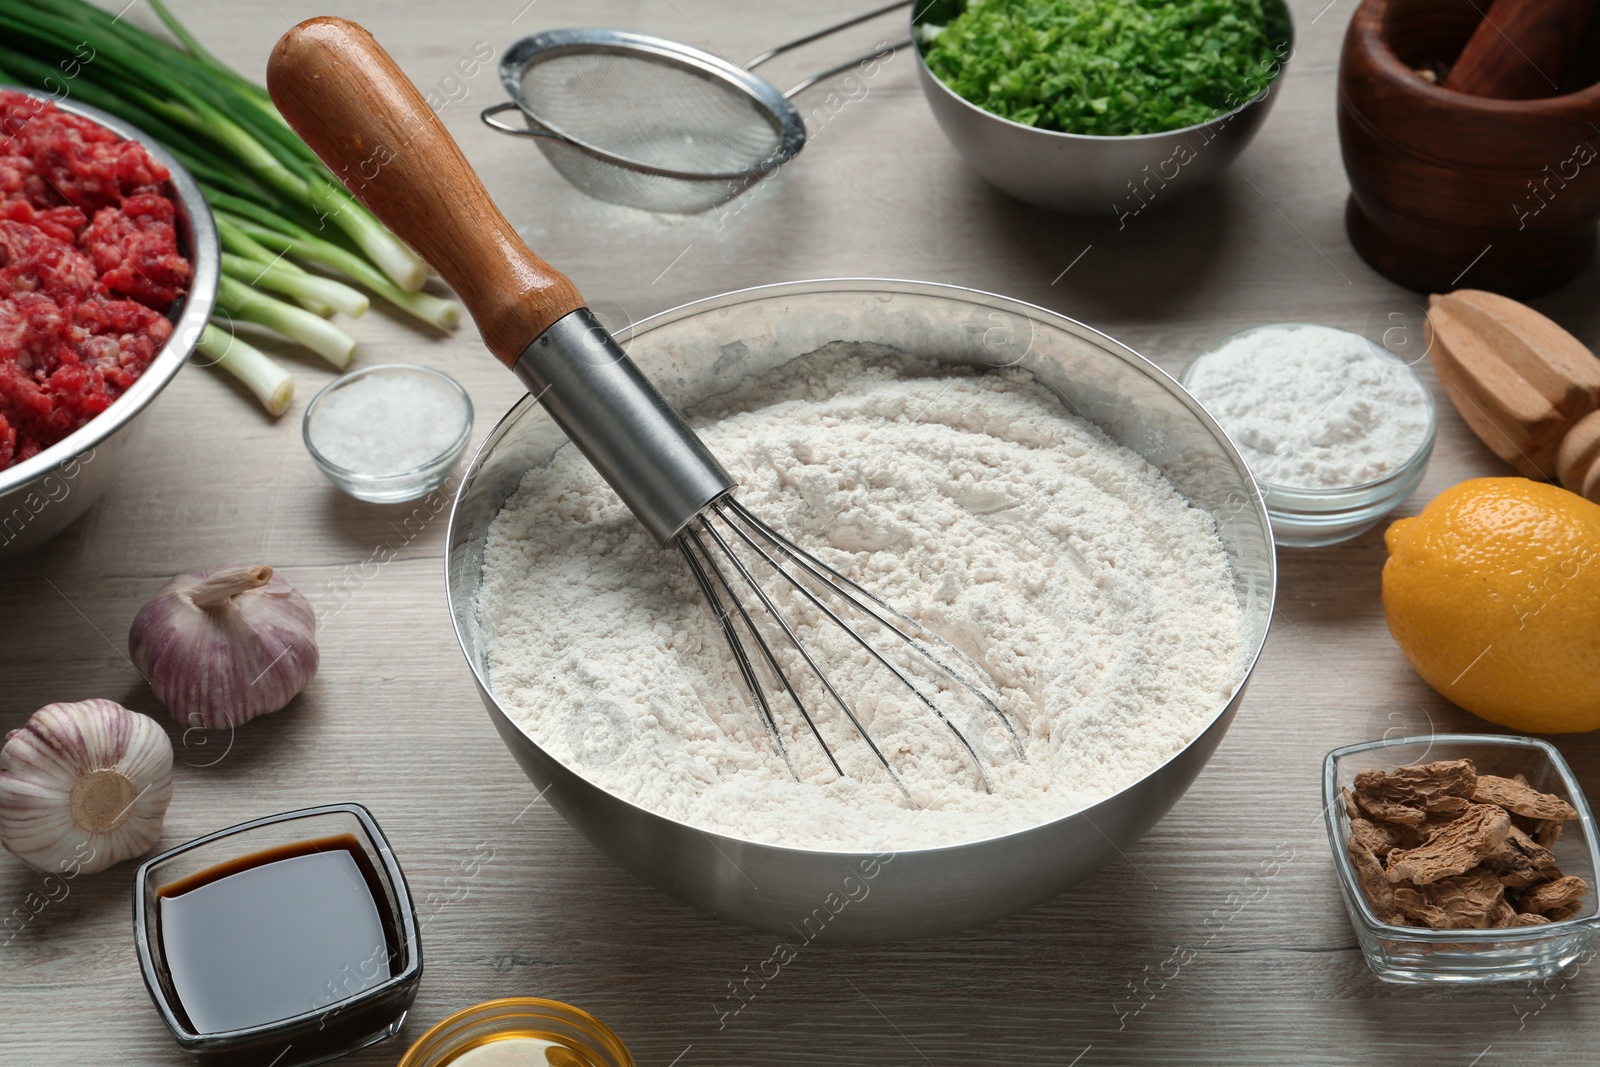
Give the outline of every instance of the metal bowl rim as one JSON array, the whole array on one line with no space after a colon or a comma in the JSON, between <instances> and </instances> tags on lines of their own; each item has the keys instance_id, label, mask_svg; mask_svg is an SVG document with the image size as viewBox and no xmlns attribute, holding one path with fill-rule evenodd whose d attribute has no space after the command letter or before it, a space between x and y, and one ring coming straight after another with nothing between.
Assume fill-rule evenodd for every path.
<instances>
[{"instance_id":1,"label":"metal bowl rim","mask_svg":"<svg viewBox=\"0 0 1600 1067\"><path fill-rule=\"evenodd\" d=\"M985 118L1026 135L1036 135L1046 139L1060 139L1066 142L1103 143L1134 143L1175 137L1224 125L1240 114L1264 101L1277 86L1295 54L1296 29L1288 3L1284 0L1282 7L1289 29L1288 36L1281 44L1287 46L1287 54L1280 59L1278 70L1260 92L1228 112L1189 126L1146 134L1104 135L1081 134L1042 129L1022 124L981 107L959 95L928 67L915 34L917 24L916 7L912 12L910 23L912 30L912 51L917 59L925 87L930 81L951 100Z\"/></svg>"},{"instance_id":2,"label":"metal bowl rim","mask_svg":"<svg viewBox=\"0 0 1600 1067\"><path fill-rule=\"evenodd\" d=\"M786 294L807 295L835 292L953 297L1038 318L1101 346L1105 352L1144 372L1180 400L1205 427L1252 491L1250 499L1269 550L1267 578L1263 598L1266 623L1236 682L1208 720L1188 742L1149 772L1101 800L1063 815L1000 834L953 844L888 850L898 857L992 847L996 842L1021 837L1108 805L1162 772L1203 739L1237 702L1260 660L1275 609L1277 566L1271 523L1261 492L1244 460L1220 426L1174 377L1123 343L1072 318L1034 304L972 288L911 279L841 277L773 283L733 290L681 304L643 318L618 334L619 343L677 320L758 299ZM458 486L447 526L444 561L447 604L456 638L480 691L532 746L545 751L504 708L471 655L459 621L457 592L451 579L458 523L464 498L489 454L538 402L526 394L501 417L479 445ZM604 787L565 762L548 757L585 784L644 816L666 820L733 844L808 856L837 857L850 860L880 853L804 847L767 842L731 834L724 829L695 825L645 807Z\"/></svg>"},{"instance_id":3,"label":"metal bowl rim","mask_svg":"<svg viewBox=\"0 0 1600 1067\"><path fill-rule=\"evenodd\" d=\"M189 219L192 275L181 309L173 321L172 334L136 382L103 411L63 439L25 461L0 472L0 498L22 488L56 468L93 449L130 422L165 388L189 359L213 310L220 271L220 255L213 215L195 179L161 144L142 130L99 109L36 90L0 83L0 91L16 92L54 105L60 110L96 122L127 140L135 141L168 170L171 190Z\"/></svg>"}]
</instances>

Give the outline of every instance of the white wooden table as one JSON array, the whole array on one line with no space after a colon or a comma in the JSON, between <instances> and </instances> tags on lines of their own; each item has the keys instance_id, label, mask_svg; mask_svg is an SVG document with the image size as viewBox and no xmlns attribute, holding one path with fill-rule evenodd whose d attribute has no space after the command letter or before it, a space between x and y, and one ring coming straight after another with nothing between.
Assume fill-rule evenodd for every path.
<instances>
[{"instance_id":1,"label":"white wooden table","mask_svg":"<svg viewBox=\"0 0 1600 1067\"><path fill-rule=\"evenodd\" d=\"M123 654L133 613L173 573L225 560L271 563L315 600L368 574L322 633L322 671L294 706L239 730L232 746L184 744L162 847L252 817L343 798L368 804L388 832L424 913L425 978L404 1038L351 1058L351 1065L393 1064L408 1041L448 1012L494 996L543 995L583 1005L615 1027L646 1067L734 1064L1440 1064L1578 1063L1600 1014L1593 977L1452 993L1381 986L1366 970L1338 897L1317 801L1319 761L1327 749L1389 730L1481 729L1419 682L1386 634L1380 601L1381 529L1333 549L1282 552L1278 618L1242 710L1210 766L1175 810L1122 861L1061 897L1011 919L943 941L862 948L811 947L722 1029L714 1006L734 980L771 953L773 939L702 916L616 870L540 802L490 728L450 629L442 587L443 515L416 532L397 510L355 503L323 481L300 444L298 415L330 372L292 354L300 389L294 412L273 424L227 381L200 367L186 369L160 399L125 478L82 521L33 557L0 569L0 728L11 729L47 702L103 695L167 720ZM1295 320L1361 330L1393 313L1414 317L1419 299L1378 278L1349 248L1333 106L1338 48L1355 0L1293 0L1300 45L1264 132L1218 185L1181 204L1117 224L1052 217L1003 198L968 171L934 125L905 54L889 62L864 96L833 113L797 162L730 216L658 217L588 200L560 180L530 146L485 130L476 111L502 97L492 65L450 84L458 59L499 51L527 32L568 25L618 25L708 45L736 61L865 6L862 0L744 3L733 0L252 0L249 4L172 0L181 17L224 59L259 78L271 43L296 20L332 12L367 24L419 85L463 96L442 114L514 224L610 316L634 319L697 297L764 282L846 275L926 278L995 291L1053 308L1116 336L1171 370L1229 333L1260 322ZM76 882L0 947L0 1064L181 1064L138 979L130 925L131 863ZM416 332L377 308L356 326L361 362L410 360L449 370L472 391L480 438L520 392L467 326L448 339ZM1406 514L1461 478L1504 472L1439 396L1443 421L1433 465ZM1538 306L1592 344L1600 340L1594 269ZM42 878L0 856L0 913L22 906ZM901 33L896 18L810 54L816 66ZM1559 742L1587 786L1600 788L1600 742L1581 736ZM1271 857L1288 858L1261 894L1244 879ZM775 80L805 67L786 56Z\"/></svg>"}]
</instances>

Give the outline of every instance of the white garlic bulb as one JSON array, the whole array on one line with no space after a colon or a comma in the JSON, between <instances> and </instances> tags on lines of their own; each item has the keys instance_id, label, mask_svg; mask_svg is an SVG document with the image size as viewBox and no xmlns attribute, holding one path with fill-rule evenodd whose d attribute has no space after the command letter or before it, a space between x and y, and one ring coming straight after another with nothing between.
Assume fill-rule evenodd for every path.
<instances>
[{"instance_id":1,"label":"white garlic bulb","mask_svg":"<svg viewBox=\"0 0 1600 1067\"><path fill-rule=\"evenodd\" d=\"M230 727L285 707L308 684L318 667L315 612L303 596L267 566L224 566L175 578L138 612L129 634L130 659L149 682L159 700L182 726L206 729Z\"/></svg>"},{"instance_id":2,"label":"white garlic bulb","mask_svg":"<svg viewBox=\"0 0 1600 1067\"><path fill-rule=\"evenodd\" d=\"M92 873L149 851L158 840L172 791L173 748L164 730L152 719L104 698L72 703L55 703L38 710L23 727L10 733L0 751L0 843L33 868L48 873Z\"/></svg>"}]
</instances>

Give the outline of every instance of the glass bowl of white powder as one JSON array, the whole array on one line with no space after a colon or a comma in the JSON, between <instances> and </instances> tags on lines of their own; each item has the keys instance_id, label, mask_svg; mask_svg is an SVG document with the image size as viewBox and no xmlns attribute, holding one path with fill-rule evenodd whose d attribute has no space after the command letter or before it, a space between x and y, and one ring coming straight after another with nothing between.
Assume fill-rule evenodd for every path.
<instances>
[{"instance_id":1,"label":"glass bowl of white powder","mask_svg":"<svg viewBox=\"0 0 1600 1067\"><path fill-rule=\"evenodd\" d=\"M1436 412L1429 390L1412 367L1358 334L1319 325L1288 323L1257 326L1234 335L1189 363L1180 380L1224 428L1244 456L1264 495L1277 544L1298 547L1324 546L1354 538L1377 524L1417 488L1429 463L1436 433Z\"/></svg>"},{"instance_id":2,"label":"glass bowl of white powder","mask_svg":"<svg viewBox=\"0 0 1600 1067\"><path fill-rule=\"evenodd\" d=\"M319 468L334 485L355 498L374 503L396 503L417 499L441 487L462 456L470 439L473 422L472 401L459 383L445 373L418 365L384 364L364 368L335 379L315 396L305 411L302 428L305 445Z\"/></svg>"}]
</instances>

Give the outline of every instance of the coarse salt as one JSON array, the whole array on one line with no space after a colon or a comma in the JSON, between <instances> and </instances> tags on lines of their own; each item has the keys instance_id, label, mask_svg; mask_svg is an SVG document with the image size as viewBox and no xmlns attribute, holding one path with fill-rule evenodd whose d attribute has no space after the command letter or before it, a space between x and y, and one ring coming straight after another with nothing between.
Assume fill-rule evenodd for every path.
<instances>
[{"instance_id":1,"label":"coarse salt","mask_svg":"<svg viewBox=\"0 0 1600 1067\"><path fill-rule=\"evenodd\" d=\"M330 463L356 473L378 477L400 474L423 466L443 454L459 439L467 413L462 399L445 382L426 374L378 372L370 373L327 393L319 403L309 431L315 448Z\"/></svg>"},{"instance_id":2,"label":"coarse salt","mask_svg":"<svg viewBox=\"0 0 1600 1067\"><path fill-rule=\"evenodd\" d=\"M1316 325L1272 325L1242 333L1197 359L1185 375L1184 384L1232 437L1258 481L1287 488L1330 489L1351 487L1382 479L1404 466L1426 441L1432 404L1417 375L1358 334Z\"/></svg>"},{"instance_id":3,"label":"coarse salt","mask_svg":"<svg viewBox=\"0 0 1600 1067\"><path fill-rule=\"evenodd\" d=\"M799 543L955 644L989 676L1027 754L1018 760L994 717L941 692L983 751L994 792L986 793L947 730L819 613L796 608L796 630L849 697L921 808L909 806L835 708L814 705L845 774L834 773L798 715L780 708L780 728L798 776L791 775L742 683L717 622L677 552L659 547L574 448L559 448L549 464L529 470L487 532L479 609L492 691L524 732L577 773L645 808L705 829L788 846L858 850L935 846L988 837L1062 817L1125 788L1175 755L1221 711L1244 672L1249 642L1228 559L1212 514L1192 506L1155 468L1078 417L1023 371L972 374L862 346L841 343L737 389L690 418L739 483L739 500Z\"/></svg>"}]
</instances>

